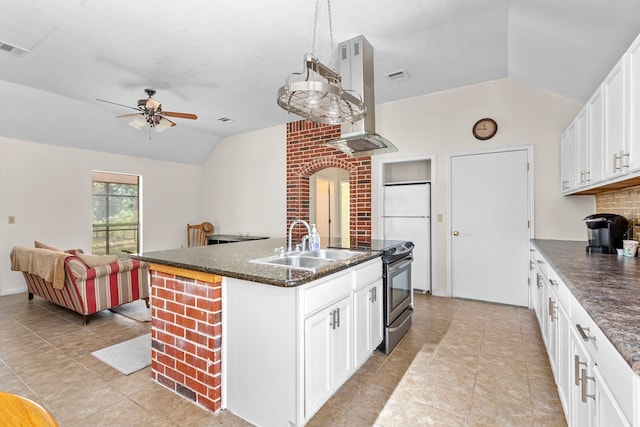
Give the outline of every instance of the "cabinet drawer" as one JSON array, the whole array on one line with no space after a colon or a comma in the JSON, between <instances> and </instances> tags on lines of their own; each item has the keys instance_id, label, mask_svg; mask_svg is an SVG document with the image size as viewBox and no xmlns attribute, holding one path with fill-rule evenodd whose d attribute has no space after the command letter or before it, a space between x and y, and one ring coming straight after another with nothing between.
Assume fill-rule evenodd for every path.
<instances>
[{"instance_id":1,"label":"cabinet drawer","mask_svg":"<svg viewBox=\"0 0 640 427\"><path fill-rule=\"evenodd\" d=\"M571 318L572 328L576 331L578 336L593 359L597 363L600 352L600 348L603 342L601 332L591 317L587 313L577 300L576 298L572 296L571 301Z\"/></svg>"},{"instance_id":2,"label":"cabinet drawer","mask_svg":"<svg viewBox=\"0 0 640 427\"><path fill-rule=\"evenodd\" d=\"M333 277L329 280L319 281L319 283L311 283L303 292L303 304L305 316L336 301L349 294L352 290L352 277L351 272L347 272L339 276Z\"/></svg>"},{"instance_id":3,"label":"cabinet drawer","mask_svg":"<svg viewBox=\"0 0 640 427\"><path fill-rule=\"evenodd\" d=\"M356 267L356 269L352 272L354 279L355 289L359 289L376 281L382 278L382 262L380 258L376 258Z\"/></svg>"},{"instance_id":4,"label":"cabinet drawer","mask_svg":"<svg viewBox=\"0 0 640 427\"><path fill-rule=\"evenodd\" d=\"M540 254L536 251L532 252L531 253L531 259L533 263L536 267L539 272L545 277L548 277L549 272L549 268L548 264Z\"/></svg>"}]
</instances>

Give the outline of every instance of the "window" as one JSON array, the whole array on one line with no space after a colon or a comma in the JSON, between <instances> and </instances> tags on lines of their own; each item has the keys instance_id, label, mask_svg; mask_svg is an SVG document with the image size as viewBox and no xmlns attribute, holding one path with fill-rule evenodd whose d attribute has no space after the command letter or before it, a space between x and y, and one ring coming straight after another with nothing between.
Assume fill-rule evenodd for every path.
<instances>
[{"instance_id":1,"label":"window","mask_svg":"<svg viewBox=\"0 0 640 427\"><path fill-rule=\"evenodd\" d=\"M92 226L93 230L92 245L92 251L93 255L114 254L118 255L124 252L139 252L139 230L140 226L139 205L140 196L139 176L131 175L92 171Z\"/></svg>"}]
</instances>

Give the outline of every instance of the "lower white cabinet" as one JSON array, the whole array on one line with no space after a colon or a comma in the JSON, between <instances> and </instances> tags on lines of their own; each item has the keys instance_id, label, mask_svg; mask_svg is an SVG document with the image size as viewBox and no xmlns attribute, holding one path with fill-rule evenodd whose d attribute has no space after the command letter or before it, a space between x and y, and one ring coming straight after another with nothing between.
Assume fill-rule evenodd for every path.
<instances>
[{"instance_id":1,"label":"lower white cabinet","mask_svg":"<svg viewBox=\"0 0 640 427\"><path fill-rule=\"evenodd\" d=\"M608 385L598 367L596 365L593 369L593 378L595 390L594 405L595 403L595 422L594 427L629 427L631 426Z\"/></svg>"},{"instance_id":2,"label":"lower white cabinet","mask_svg":"<svg viewBox=\"0 0 640 427\"><path fill-rule=\"evenodd\" d=\"M335 392L371 355L382 339L382 265L380 257L306 284L291 288L274 286L224 277L222 293L222 384L223 388L222 407L255 425L264 426L303 426Z\"/></svg>"},{"instance_id":3,"label":"lower white cabinet","mask_svg":"<svg viewBox=\"0 0 640 427\"><path fill-rule=\"evenodd\" d=\"M531 259L531 271L535 272L532 287L532 299L535 298L534 308L539 321L543 340L547 350L562 407L569 427L616 427L639 426L640 413L637 402L640 391L640 381L610 342L556 274L537 251L532 250ZM547 266L547 270L540 266Z\"/></svg>"},{"instance_id":4,"label":"lower white cabinet","mask_svg":"<svg viewBox=\"0 0 640 427\"><path fill-rule=\"evenodd\" d=\"M361 366L370 357L372 353L382 341L383 335L383 309L382 302L383 298L382 289L382 280L378 279L373 283L362 288L356 291L354 295L354 362L356 366Z\"/></svg>"},{"instance_id":5,"label":"lower white cabinet","mask_svg":"<svg viewBox=\"0 0 640 427\"><path fill-rule=\"evenodd\" d=\"M569 412L566 416L568 425L575 427L594 427L593 422L595 416L594 407L595 400L592 367L592 360L581 341L581 339L575 329L572 329L570 334L571 340L571 350L573 379L573 383L570 394L571 404L569 408Z\"/></svg>"},{"instance_id":6,"label":"lower white cabinet","mask_svg":"<svg viewBox=\"0 0 640 427\"><path fill-rule=\"evenodd\" d=\"M351 356L352 337L353 331L351 317L351 310L352 306L350 296L346 296L336 303L306 318L304 322L305 380L305 414L314 414L339 386L343 384L353 372L354 367Z\"/></svg>"}]
</instances>

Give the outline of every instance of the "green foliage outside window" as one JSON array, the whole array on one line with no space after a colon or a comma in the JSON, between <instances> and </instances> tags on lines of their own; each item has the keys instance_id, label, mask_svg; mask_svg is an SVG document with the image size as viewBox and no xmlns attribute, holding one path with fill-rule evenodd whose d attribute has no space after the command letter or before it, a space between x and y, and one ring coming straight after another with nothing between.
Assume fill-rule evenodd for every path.
<instances>
[{"instance_id":1,"label":"green foliage outside window","mask_svg":"<svg viewBox=\"0 0 640 427\"><path fill-rule=\"evenodd\" d=\"M93 181L93 203L92 210L93 238L92 253L96 255L109 254L119 255L125 252L138 252L139 204L139 186L135 184L129 184Z\"/></svg>"}]
</instances>

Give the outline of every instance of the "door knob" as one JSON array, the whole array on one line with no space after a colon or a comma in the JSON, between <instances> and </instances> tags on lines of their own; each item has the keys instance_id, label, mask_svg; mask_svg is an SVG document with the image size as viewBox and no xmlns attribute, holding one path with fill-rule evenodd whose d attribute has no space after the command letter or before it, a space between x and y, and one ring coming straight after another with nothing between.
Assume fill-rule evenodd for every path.
<instances>
[{"instance_id":1,"label":"door knob","mask_svg":"<svg viewBox=\"0 0 640 427\"><path fill-rule=\"evenodd\" d=\"M458 236L459 234L459 232L458 231L454 231L453 234L454 236Z\"/></svg>"}]
</instances>

